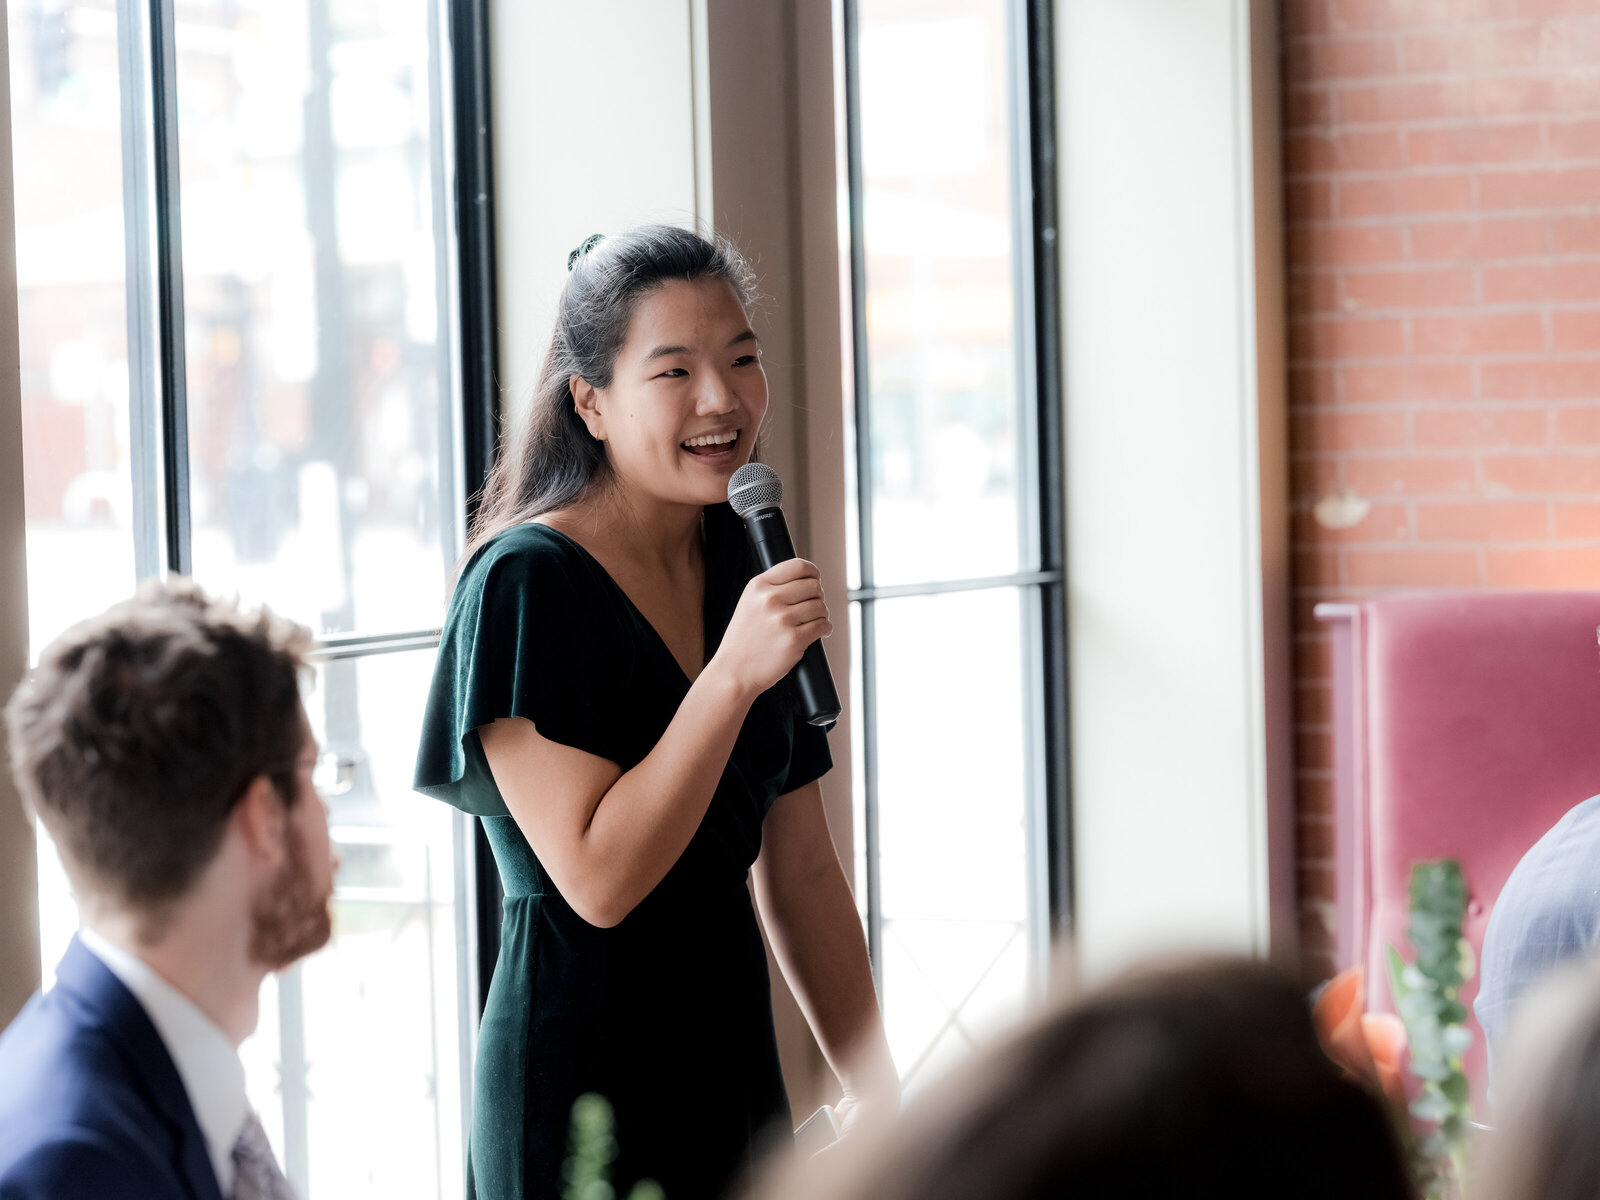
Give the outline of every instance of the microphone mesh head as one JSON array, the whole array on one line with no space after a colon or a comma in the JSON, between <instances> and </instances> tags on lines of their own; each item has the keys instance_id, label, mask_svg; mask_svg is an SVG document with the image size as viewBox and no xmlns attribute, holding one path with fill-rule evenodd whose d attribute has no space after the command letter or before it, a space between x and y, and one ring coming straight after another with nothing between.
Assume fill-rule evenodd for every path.
<instances>
[{"instance_id":1,"label":"microphone mesh head","mask_svg":"<svg viewBox=\"0 0 1600 1200\"><path fill-rule=\"evenodd\" d=\"M782 506L783 486L780 478L772 468L762 463L752 462L738 468L730 478L728 500L735 513L741 518L758 509Z\"/></svg>"}]
</instances>

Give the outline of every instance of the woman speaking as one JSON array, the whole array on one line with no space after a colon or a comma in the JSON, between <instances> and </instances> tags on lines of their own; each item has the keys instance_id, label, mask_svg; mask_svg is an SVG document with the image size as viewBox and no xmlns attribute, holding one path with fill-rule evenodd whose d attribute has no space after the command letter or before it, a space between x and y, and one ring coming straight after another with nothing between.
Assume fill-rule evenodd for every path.
<instances>
[{"instance_id":1,"label":"woman speaking","mask_svg":"<svg viewBox=\"0 0 1600 1200\"><path fill-rule=\"evenodd\" d=\"M501 947L480 1030L470 1157L477 1193L486 1200L559 1196L571 1103L587 1091L605 1095L617 1111L618 1192L640 1177L658 1180L671 1200L708 1200L726 1191L767 1135L791 1128L773 1028L765 954L746 882L749 876L778 960L846 1094L839 1107L848 1126L871 1103L892 1104L896 1089L856 912L828 832L818 780L832 765L824 733L799 719L782 681L809 644L832 631L816 567L796 558L752 577L743 529L725 504L729 476L752 456L769 398L759 342L750 325L751 273L732 247L671 226L648 226L583 244L573 257L525 433L503 449L490 476L449 608L426 712L416 774L417 788L481 818L506 891Z\"/></svg>"}]
</instances>

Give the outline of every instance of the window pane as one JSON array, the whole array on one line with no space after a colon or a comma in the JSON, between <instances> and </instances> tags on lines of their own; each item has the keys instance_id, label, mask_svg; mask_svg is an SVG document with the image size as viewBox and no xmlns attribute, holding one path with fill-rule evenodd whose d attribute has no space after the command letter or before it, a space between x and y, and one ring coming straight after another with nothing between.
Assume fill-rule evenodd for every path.
<instances>
[{"instance_id":1,"label":"window pane","mask_svg":"<svg viewBox=\"0 0 1600 1200\"><path fill-rule=\"evenodd\" d=\"M949 0L933 15L913 15L897 0L864 0L859 4L861 141L865 235L875 584L881 585L1006 574L1020 569L1019 473L1009 97L1005 0Z\"/></svg>"},{"instance_id":2,"label":"window pane","mask_svg":"<svg viewBox=\"0 0 1600 1200\"><path fill-rule=\"evenodd\" d=\"M908 1083L933 1074L999 1020L1016 1014L1024 998L1029 968L1024 692L1021 598L1016 588L877 601L877 752L883 935L882 964L885 1019L895 1059Z\"/></svg>"},{"instance_id":3,"label":"window pane","mask_svg":"<svg viewBox=\"0 0 1600 1200\"><path fill-rule=\"evenodd\" d=\"M437 124L435 6L426 0L242 3L231 0L187 0L178 7L182 211L194 570L203 583L259 599L327 634L423 628L438 624L445 596L447 556L453 553L449 423L450 359L440 319L448 315L439 198L444 187L442 133Z\"/></svg>"},{"instance_id":4,"label":"window pane","mask_svg":"<svg viewBox=\"0 0 1600 1200\"><path fill-rule=\"evenodd\" d=\"M23 447L31 655L64 629L128 593L135 578L129 452L127 310L125 287L116 3L62 3L57 0L14 0L7 6L15 189Z\"/></svg>"},{"instance_id":5,"label":"window pane","mask_svg":"<svg viewBox=\"0 0 1600 1200\"><path fill-rule=\"evenodd\" d=\"M349 754L360 762L351 792L328 799L335 846L341 857L334 903L334 938L328 947L264 988L259 1030L243 1047L251 1097L287 1170L303 1196L427 1200L460 1196L464 1177L462 1118L462 1023L461 984L468 964L457 924L455 821L447 807L411 792L410 777L434 654L430 651L386 655L327 664L307 705L324 748Z\"/></svg>"},{"instance_id":6,"label":"window pane","mask_svg":"<svg viewBox=\"0 0 1600 1200\"><path fill-rule=\"evenodd\" d=\"M131 475L117 22L115 3L14 0L7 6L13 151L30 659L65 628L127 594L135 581ZM54 847L39 827L41 966L46 987L77 923L77 911Z\"/></svg>"},{"instance_id":7,"label":"window pane","mask_svg":"<svg viewBox=\"0 0 1600 1200\"><path fill-rule=\"evenodd\" d=\"M454 394L448 339L447 241L438 200L445 182L435 2L414 0L288 4L177 0L189 431L196 573L213 592L239 591L328 633L423 628L439 623L461 504L452 474ZM464 1177L463 1094L471 1021L460 887L464 824L408 786L432 654L415 652L328 665L307 705L327 746L361 756L354 789L331 802L341 856L333 945L264 989L261 1026L244 1048L252 1096L303 1196L459 1197ZM116 1L14 0L8 7L16 184L27 532L33 653L70 623L130 593L135 579L133 479L155 480L154 448L130 442L124 212L139 205L122 191L123 138ZM46 984L78 917L52 846L41 837L41 927Z\"/></svg>"}]
</instances>

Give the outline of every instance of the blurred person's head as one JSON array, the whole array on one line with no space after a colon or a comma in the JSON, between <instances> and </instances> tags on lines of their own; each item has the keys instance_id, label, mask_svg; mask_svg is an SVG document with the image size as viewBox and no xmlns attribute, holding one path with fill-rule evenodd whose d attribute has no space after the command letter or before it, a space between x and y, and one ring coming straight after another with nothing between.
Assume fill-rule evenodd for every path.
<instances>
[{"instance_id":1,"label":"blurred person's head","mask_svg":"<svg viewBox=\"0 0 1600 1200\"><path fill-rule=\"evenodd\" d=\"M1569 963L1549 974L1519 1002L1501 1055L1495 1081L1494 1130L1482 1143L1477 1196L1487 1200L1579 1200L1600 1196L1600 1144L1595 1137L1600 1125L1600 958Z\"/></svg>"},{"instance_id":2,"label":"blurred person's head","mask_svg":"<svg viewBox=\"0 0 1600 1200\"><path fill-rule=\"evenodd\" d=\"M998 1200L1195 1195L1398 1198L1412 1196L1402 1149L1379 1101L1341 1073L1323 1052L1313 1028L1305 990L1268 966L1242 961L1201 961L1135 971L1031 1023L951 1076L935 1084L892 1125L875 1135L869 1131L782 1175L763 1200Z\"/></svg>"},{"instance_id":3,"label":"blurred person's head","mask_svg":"<svg viewBox=\"0 0 1600 1200\"><path fill-rule=\"evenodd\" d=\"M755 281L747 262L729 242L660 223L588 240L574 251L525 425L519 436L505 438L468 541L467 554L504 529L584 500L596 485L615 481L619 470L645 473L645 487L701 505L725 500L727 475L752 457L766 403L765 377L753 339L725 346L728 337L748 333ZM702 360L693 371L656 353L667 346L717 354L718 385L712 397L699 390L711 364ZM722 448L680 444L714 430L719 434L737 431L737 441ZM637 340L637 355L626 353Z\"/></svg>"},{"instance_id":4,"label":"blurred person's head","mask_svg":"<svg viewBox=\"0 0 1600 1200\"><path fill-rule=\"evenodd\" d=\"M120 929L143 948L159 945L176 927L190 937L201 923L220 945L237 945L240 961L266 970L279 969L328 941L333 862L325 811L310 780L318 751L299 695L310 631L279 617L212 600L188 580L145 583L134 597L69 630L46 648L5 709L11 765L20 792L55 841L87 925Z\"/></svg>"}]
</instances>

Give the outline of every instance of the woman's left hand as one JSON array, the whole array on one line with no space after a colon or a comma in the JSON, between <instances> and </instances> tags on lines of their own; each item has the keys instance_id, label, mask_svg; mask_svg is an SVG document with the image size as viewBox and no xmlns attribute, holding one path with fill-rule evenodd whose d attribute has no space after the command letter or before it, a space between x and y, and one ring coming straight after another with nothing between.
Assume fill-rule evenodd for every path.
<instances>
[{"instance_id":1,"label":"woman's left hand","mask_svg":"<svg viewBox=\"0 0 1600 1200\"><path fill-rule=\"evenodd\" d=\"M861 1122L864 1109L860 1095L847 1089L835 1107L835 1115L839 1123L840 1137L848 1136Z\"/></svg>"},{"instance_id":2,"label":"woman's left hand","mask_svg":"<svg viewBox=\"0 0 1600 1200\"><path fill-rule=\"evenodd\" d=\"M811 1154L812 1159L831 1159L857 1130L877 1126L893 1116L898 1108L898 1094L892 1099L880 1096L866 1097L854 1090L846 1087L841 1098L833 1107L839 1133L837 1139Z\"/></svg>"},{"instance_id":3,"label":"woman's left hand","mask_svg":"<svg viewBox=\"0 0 1600 1200\"><path fill-rule=\"evenodd\" d=\"M841 1139L863 1125L871 1126L892 1117L898 1111L899 1099L897 1086L892 1092L865 1094L847 1086L840 1100L835 1106L835 1116L839 1123Z\"/></svg>"}]
</instances>

